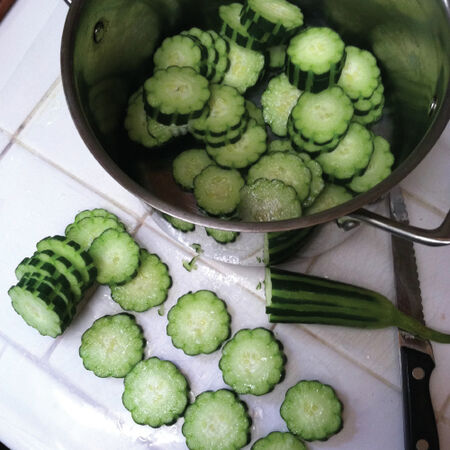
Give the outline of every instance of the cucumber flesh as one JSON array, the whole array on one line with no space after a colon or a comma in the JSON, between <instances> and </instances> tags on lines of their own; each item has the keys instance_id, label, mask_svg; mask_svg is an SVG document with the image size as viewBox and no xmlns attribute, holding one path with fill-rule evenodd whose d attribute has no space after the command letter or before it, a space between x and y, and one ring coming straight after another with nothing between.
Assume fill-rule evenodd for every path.
<instances>
[{"instance_id":1,"label":"cucumber flesh","mask_svg":"<svg viewBox=\"0 0 450 450\"><path fill-rule=\"evenodd\" d=\"M198 205L208 213L215 216L228 215L235 211L239 203L239 194L240 190L245 184L243 179L239 172L235 170L222 169L215 166L209 166L200 173L194 180L194 194L197 201Z\"/></svg>"},{"instance_id":2,"label":"cucumber flesh","mask_svg":"<svg viewBox=\"0 0 450 450\"><path fill-rule=\"evenodd\" d=\"M213 83L222 83L225 74L228 70L230 63L228 55L229 55L229 45L228 41L223 38L214 31L209 29L208 33L210 33L214 40L215 49L218 55L218 61L215 67L215 74L211 81Z\"/></svg>"},{"instance_id":3,"label":"cucumber flesh","mask_svg":"<svg viewBox=\"0 0 450 450\"><path fill-rule=\"evenodd\" d=\"M310 159L309 155L303 153L298 154L303 160L305 164L311 172L311 178L310 191L308 197L303 201L302 206L305 208L309 208L320 194L325 187L325 182L323 178L323 170L318 162ZM309 160L305 158L309 158Z\"/></svg>"},{"instance_id":4,"label":"cucumber flesh","mask_svg":"<svg viewBox=\"0 0 450 450\"><path fill-rule=\"evenodd\" d=\"M260 178L264 178L270 180L280 180L285 184L291 186L295 189L300 200L302 202L309 196L311 180L311 172L300 157L294 154L283 152L273 152L263 157L254 165L249 170L246 183L251 184Z\"/></svg>"},{"instance_id":5,"label":"cucumber flesh","mask_svg":"<svg viewBox=\"0 0 450 450\"><path fill-rule=\"evenodd\" d=\"M254 443L251 450L274 450L278 449L283 450L307 450L305 445L296 437L292 434L287 432L283 432L275 431L260 439Z\"/></svg>"},{"instance_id":6,"label":"cucumber flesh","mask_svg":"<svg viewBox=\"0 0 450 450\"><path fill-rule=\"evenodd\" d=\"M182 432L186 439L186 444L190 450L211 449L239 449L245 446L250 440L250 419L247 413L245 404L239 400L235 394L227 390L222 389L214 392L205 392L199 395L195 400L187 409L185 415L185 420L182 428Z\"/></svg>"},{"instance_id":7,"label":"cucumber flesh","mask_svg":"<svg viewBox=\"0 0 450 450\"><path fill-rule=\"evenodd\" d=\"M232 231L221 230L210 228L205 228L207 235L211 237L218 243L223 245L235 242L240 233Z\"/></svg>"},{"instance_id":8,"label":"cucumber flesh","mask_svg":"<svg viewBox=\"0 0 450 450\"><path fill-rule=\"evenodd\" d=\"M303 380L298 383L287 391L285 398L280 411L282 417L285 421L289 430L294 434L307 441L322 440L326 440L341 430L343 425L342 414L342 404L331 386L323 384L317 381Z\"/></svg>"},{"instance_id":9,"label":"cucumber flesh","mask_svg":"<svg viewBox=\"0 0 450 450\"><path fill-rule=\"evenodd\" d=\"M374 150L369 163L366 169L362 175L354 177L348 185L351 190L357 193L365 192L371 189L390 175L394 161L394 157L390 149L390 145L385 139L380 136L376 136L374 139Z\"/></svg>"},{"instance_id":10,"label":"cucumber flesh","mask_svg":"<svg viewBox=\"0 0 450 450\"><path fill-rule=\"evenodd\" d=\"M380 120L382 116L385 103L384 97L381 103L381 104L374 108L370 110L365 114L363 115L359 114L355 114L352 120L355 122L359 123L362 125L369 126Z\"/></svg>"},{"instance_id":11,"label":"cucumber flesh","mask_svg":"<svg viewBox=\"0 0 450 450\"><path fill-rule=\"evenodd\" d=\"M301 204L294 188L285 184L281 181L277 180L269 180L262 178L253 183L242 188L241 193L241 199L238 212L241 219L247 222L266 222L284 220L296 218L301 216L302 212Z\"/></svg>"},{"instance_id":12,"label":"cucumber flesh","mask_svg":"<svg viewBox=\"0 0 450 450\"><path fill-rule=\"evenodd\" d=\"M268 153L279 152L290 152L295 153L295 151L290 140L286 139L278 139L271 141L268 146Z\"/></svg>"},{"instance_id":13,"label":"cucumber flesh","mask_svg":"<svg viewBox=\"0 0 450 450\"><path fill-rule=\"evenodd\" d=\"M177 304L169 310L168 317L167 334L171 337L173 345L177 348L181 349L188 355L208 354L217 350L228 337L230 333L230 316L227 311L225 303L212 292L204 290L186 294L178 299Z\"/></svg>"},{"instance_id":14,"label":"cucumber flesh","mask_svg":"<svg viewBox=\"0 0 450 450\"><path fill-rule=\"evenodd\" d=\"M85 368L93 372L97 377L112 377L121 378L126 376L137 363L143 359L144 353L145 341L142 330L138 325L133 317L127 314L118 314L113 316L105 316L96 320L90 328L83 333L81 340L81 345L79 349L79 353Z\"/></svg>"},{"instance_id":15,"label":"cucumber flesh","mask_svg":"<svg viewBox=\"0 0 450 450\"><path fill-rule=\"evenodd\" d=\"M261 328L257 328L252 330L247 329L239 331L224 347L222 353L222 357L219 363L219 367L222 372L224 381L238 394L244 394L263 395L270 391L279 383L283 376L285 358L279 343L274 337L272 333L265 329Z\"/></svg>"},{"instance_id":16,"label":"cucumber flesh","mask_svg":"<svg viewBox=\"0 0 450 450\"><path fill-rule=\"evenodd\" d=\"M265 122L269 125L273 133L279 136L283 137L287 136L287 123L292 110L297 103L302 92L294 86L290 84L288 78L285 74L281 74L271 79L267 88L262 95L261 100Z\"/></svg>"},{"instance_id":17,"label":"cucumber flesh","mask_svg":"<svg viewBox=\"0 0 450 450\"><path fill-rule=\"evenodd\" d=\"M321 166L323 170L329 177L339 179L348 179L360 173L369 163L373 150L373 141L371 133L363 126L356 123L352 123L349 128L347 133L336 148L332 151L328 153L322 153L315 159Z\"/></svg>"},{"instance_id":18,"label":"cucumber flesh","mask_svg":"<svg viewBox=\"0 0 450 450\"><path fill-rule=\"evenodd\" d=\"M133 279L137 272L139 265L139 247L130 235L126 232L113 229L108 229L95 239L89 249L89 253L97 270L97 282L101 284L115 285L116 284L123 284Z\"/></svg>"},{"instance_id":19,"label":"cucumber flesh","mask_svg":"<svg viewBox=\"0 0 450 450\"><path fill-rule=\"evenodd\" d=\"M246 131L236 143L223 146L218 148L207 146L207 152L215 161L215 162L221 166L234 169L241 169L249 166L258 160L262 154L267 150L267 135L264 127L257 125L255 121L251 120Z\"/></svg>"},{"instance_id":20,"label":"cucumber flesh","mask_svg":"<svg viewBox=\"0 0 450 450\"><path fill-rule=\"evenodd\" d=\"M269 53L269 67L272 69L280 69L284 67L286 58L286 49L287 49L286 45L279 45L277 46L273 46L268 49Z\"/></svg>"},{"instance_id":21,"label":"cucumber flesh","mask_svg":"<svg viewBox=\"0 0 450 450\"><path fill-rule=\"evenodd\" d=\"M264 127L265 123L262 110L255 105L252 101L248 100L246 100L246 105L247 111L249 115L249 118L255 120L256 124L260 126Z\"/></svg>"},{"instance_id":22,"label":"cucumber flesh","mask_svg":"<svg viewBox=\"0 0 450 450\"><path fill-rule=\"evenodd\" d=\"M204 169L210 165L214 165L214 161L210 158L205 150L201 149L191 149L183 152L178 155L173 162L173 174L175 181L185 189L191 191L194 187L194 180L197 175L201 173Z\"/></svg>"},{"instance_id":23,"label":"cucumber flesh","mask_svg":"<svg viewBox=\"0 0 450 450\"><path fill-rule=\"evenodd\" d=\"M69 225L66 229L65 233L67 238L78 243L83 250L87 250L90 246L93 240L106 230L109 229L116 229L120 231L124 231L124 226L114 219L101 217L87 217Z\"/></svg>"},{"instance_id":24,"label":"cucumber flesh","mask_svg":"<svg viewBox=\"0 0 450 450\"><path fill-rule=\"evenodd\" d=\"M160 258L154 254L150 254L146 249L140 249L140 265L136 277L124 285L118 286L111 286L111 293L112 299L118 303L125 310L138 312L142 312L161 304L167 299L169 289L172 284L167 265L161 262Z\"/></svg>"},{"instance_id":25,"label":"cucumber flesh","mask_svg":"<svg viewBox=\"0 0 450 450\"><path fill-rule=\"evenodd\" d=\"M319 213L337 206L346 202L352 199L353 195L344 187L333 184L326 184L325 187L310 207L306 209L305 214L306 215L318 214Z\"/></svg>"},{"instance_id":26,"label":"cucumber flesh","mask_svg":"<svg viewBox=\"0 0 450 450\"><path fill-rule=\"evenodd\" d=\"M84 210L77 214L74 219L74 222L78 222L87 217L99 217L110 218L115 220L120 223L120 221L118 217L110 212L102 208L94 208L96 209L88 210Z\"/></svg>"},{"instance_id":27,"label":"cucumber flesh","mask_svg":"<svg viewBox=\"0 0 450 450\"><path fill-rule=\"evenodd\" d=\"M154 428L174 423L184 411L188 402L188 385L184 376L173 363L152 357L137 364L126 376L124 382L124 392L122 396L122 401L126 409L130 411L133 419L137 424L148 425Z\"/></svg>"},{"instance_id":28,"label":"cucumber flesh","mask_svg":"<svg viewBox=\"0 0 450 450\"><path fill-rule=\"evenodd\" d=\"M195 225L189 222L184 221L166 214L163 214L164 219L172 225L172 227L176 229L185 233L190 232L195 230Z\"/></svg>"}]
</instances>

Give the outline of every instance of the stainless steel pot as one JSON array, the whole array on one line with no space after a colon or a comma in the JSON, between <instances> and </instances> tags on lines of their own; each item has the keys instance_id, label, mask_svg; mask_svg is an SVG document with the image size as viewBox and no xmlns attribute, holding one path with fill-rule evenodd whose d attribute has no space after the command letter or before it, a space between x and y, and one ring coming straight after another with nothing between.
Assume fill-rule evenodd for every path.
<instances>
[{"instance_id":1,"label":"stainless steel pot","mask_svg":"<svg viewBox=\"0 0 450 450\"><path fill-rule=\"evenodd\" d=\"M151 72L152 54L163 38L189 26L217 27L217 8L223 1L203 0L65 0L70 6L62 39L61 62L64 90L73 119L85 143L102 166L124 187L155 209L196 224L215 228L251 233L261 233L303 229L344 217L343 226L351 229L357 222L365 222L415 241L430 245L450 244L450 212L439 229L427 230L401 224L362 208L380 198L412 171L432 148L448 122L450 115L450 7L446 0L315 0L298 0L309 23L328 23L340 33L347 43L370 48L376 54L382 68L387 100L386 117L376 130L392 142L396 158L395 170L387 179L371 190L342 205L319 214L276 223L248 223L211 218L199 213L191 195L184 193L175 185L170 174L171 160L184 144L173 145L158 151L145 151L131 144L123 131L122 122L128 97Z\"/></svg>"}]
</instances>

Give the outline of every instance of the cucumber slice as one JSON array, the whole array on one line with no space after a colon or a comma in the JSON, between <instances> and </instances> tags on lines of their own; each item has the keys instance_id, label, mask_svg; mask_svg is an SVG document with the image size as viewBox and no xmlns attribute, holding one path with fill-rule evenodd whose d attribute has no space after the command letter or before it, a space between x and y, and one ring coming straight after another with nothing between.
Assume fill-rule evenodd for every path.
<instances>
[{"instance_id":1,"label":"cucumber slice","mask_svg":"<svg viewBox=\"0 0 450 450\"><path fill-rule=\"evenodd\" d=\"M337 206L351 200L353 196L345 187L332 184L326 184L325 187L319 195L314 202L311 207L307 208L304 215L310 215L319 213Z\"/></svg>"},{"instance_id":2,"label":"cucumber slice","mask_svg":"<svg viewBox=\"0 0 450 450\"><path fill-rule=\"evenodd\" d=\"M67 258L58 255L52 251L48 250L40 251L34 253L33 257L51 264L55 266L58 271L67 279L70 285L70 289L74 298L77 303L81 300L84 292L85 286L82 275Z\"/></svg>"},{"instance_id":3,"label":"cucumber slice","mask_svg":"<svg viewBox=\"0 0 450 450\"><path fill-rule=\"evenodd\" d=\"M301 134L294 127L292 113L288 121L287 128L289 137L291 140L292 145L297 152L303 152L305 151L309 153L327 152L334 149L339 143L343 136L336 136L331 140L323 144L319 144L315 142L311 139L305 140Z\"/></svg>"},{"instance_id":4,"label":"cucumber slice","mask_svg":"<svg viewBox=\"0 0 450 450\"><path fill-rule=\"evenodd\" d=\"M246 410L246 405L233 393L224 389L213 392L204 392L197 397L194 402L187 409L185 415L185 420L182 428L182 432L186 439L187 447L191 450L200 450L239 449L245 446L250 440L250 427L251 421Z\"/></svg>"},{"instance_id":5,"label":"cucumber slice","mask_svg":"<svg viewBox=\"0 0 450 450\"><path fill-rule=\"evenodd\" d=\"M28 325L36 329L41 335L45 336L56 337L62 334L69 324L73 317L75 312L73 306L68 305L67 298L63 297L55 286L50 278L42 278L41 280L32 279L22 279L17 285L10 288L8 294L12 301L12 305L14 309L24 320Z\"/></svg>"},{"instance_id":6,"label":"cucumber slice","mask_svg":"<svg viewBox=\"0 0 450 450\"><path fill-rule=\"evenodd\" d=\"M324 172L331 178L335 178L341 180L349 179L358 174L368 166L373 150L373 141L371 133L363 126L356 123L351 123L347 133L336 148L332 152L320 154L315 160L321 165Z\"/></svg>"},{"instance_id":7,"label":"cucumber slice","mask_svg":"<svg viewBox=\"0 0 450 450\"><path fill-rule=\"evenodd\" d=\"M287 123L292 110L297 103L302 92L292 85L285 74L280 74L279 76L272 78L263 94L262 93L261 102L263 108L264 120L270 127L273 133L283 137L287 136Z\"/></svg>"},{"instance_id":8,"label":"cucumber slice","mask_svg":"<svg viewBox=\"0 0 450 450\"><path fill-rule=\"evenodd\" d=\"M186 125L176 126L178 125L164 125L160 123L153 119L147 117L147 130L149 134L155 138L158 143L158 145L162 145L170 141L172 138L181 136L186 135L188 131Z\"/></svg>"},{"instance_id":9,"label":"cucumber slice","mask_svg":"<svg viewBox=\"0 0 450 450\"><path fill-rule=\"evenodd\" d=\"M300 157L294 154L283 152L274 152L263 157L254 165L249 170L246 183L251 184L260 178L264 178L270 180L281 180L285 185L291 186L295 189L300 200L302 202L309 196L311 180L311 172Z\"/></svg>"},{"instance_id":10,"label":"cucumber slice","mask_svg":"<svg viewBox=\"0 0 450 450\"><path fill-rule=\"evenodd\" d=\"M241 330L224 346L219 364L219 367L222 372L224 382L230 386L236 393L241 394L263 395L274 389L275 385L280 382L284 374L285 357L283 353L280 345L271 332L263 328L257 328L252 330L248 329Z\"/></svg>"},{"instance_id":11,"label":"cucumber slice","mask_svg":"<svg viewBox=\"0 0 450 450\"><path fill-rule=\"evenodd\" d=\"M263 127L265 126L265 124L262 110L255 105L252 101L248 100L246 100L246 106L249 117L251 119L255 120L256 124Z\"/></svg>"},{"instance_id":12,"label":"cucumber slice","mask_svg":"<svg viewBox=\"0 0 450 450\"><path fill-rule=\"evenodd\" d=\"M207 167L215 164L206 151L202 149L192 149L183 152L178 155L173 162L173 174L175 181L185 189L191 191L193 190L194 184L194 178L199 174Z\"/></svg>"},{"instance_id":13,"label":"cucumber slice","mask_svg":"<svg viewBox=\"0 0 450 450\"><path fill-rule=\"evenodd\" d=\"M319 92L327 88L336 84L339 79L345 63L345 44L337 33L330 28L322 27L311 27L297 35L291 40L287 49L286 66L286 73L291 83L303 91Z\"/></svg>"},{"instance_id":14,"label":"cucumber slice","mask_svg":"<svg viewBox=\"0 0 450 450\"><path fill-rule=\"evenodd\" d=\"M97 282L101 284L115 285L116 284L124 284L131 280L136 276L139 265L139 247L130 235L126 232L113 229L108 229L95 239L89 249L89 253L97 270Z\"/></svg>"},{"instance_id":15,"label":"cucumber slice","mask_svg":"<svg viewBox=\"0 0 450 450\"><path fill-rule=\"evenodd\" d=\"M306 92L301 95L299 101L292 111L292 123L295 130L300 133L303 140L308 141L312 140L316 144L323 145L328 143L334 139L343 136L346 132L354 112L353 105L351 101L340 87L335 86L317 94Z\"/></svg>"},{"instance_id":16,"label":"cucumber slice","mask_svg":"<svg viewBox=\"0 0 450 450\"><path fill-rule=\"evenodd\" d=\"M188 355L208 354L217 350L230 335L230 316L227 311L225 303L220 299L211 291L202 290L194 293L191 292L179 298L176 305L169 310L168 317L167 334L171 337L173 345L181 350Z\"/></svg>"},{"instance_id":17,"label":"cucumber slice","mask_svg":"<svg viewBox=\"0 0 450 450\"><path fill-rule=\"evenodd\" d=\"M185 67L190 67L200 74L206 76L208 69L207 63L208 59L207 49L203 46L201 41L195 36L188 34L183 34L165 38L161 45L156 51L153 58L155 70L166 69L172 66Z\"/></svg>"},{"instance_id":18,"label":"cucumber slice","mask_svg":"<svg viewBox=\"0 0 450 450\"><path fill-rule=\"evenodd\" d=\"M210 137L221 137L225 136L230 132L235 131L242 127L244 121L247 121L247 114L245 100L243 96L233 87L221 85L210 85L211 96L209 102L209 113L204 115L190 123L191 128L198 134L203 136L207 139Z\"/></svg>"},{"instance_id":19,"label":"cucumber slice","mask_svg":"<svg viewBox=\"0 0 450 450\"><path fill-rule=\"evenodd\" d=\"M256 181L252 184L241 189L241 199L238 212L241 219L248 222L266 222L284 220L300 217L302 213L302 208L295 189L278 180L268 180L263 178Z\"/></svg>"},{"instance_id":20,"label":"cucumber slice","mask_svg":"<svg viewBox=\"0 0 450 450\"><path fill-rule=\"evenodd\" d=\"M368 126L373 124L380 120L382 116L385 102L384 97L381 103L381 104L373 109L368 111L367 114L355 114L352 120L357 123Z\"/></svg>"},{"instance_id":21,"label":"cucumber slice","mask_svg":"<svg viewBox=\"0 0 450 450\"><path fill-rule=\"evenodd\" d=\"M111 298L115 301L125 310L137 312L142 312L161 304L167 299L169 289L172 285L172 280L167 265L163 263L157 255L151 254L146 249L140 249L140 265L136 277L127 283L121 286L111 286Z\"/></svg>"},{"instance_id":22,"label":"cucumber slice","mask_svg":"<svg viewBox=\"0 0 450 450\"><path fill-rule=\"evenodd\" d=\"M185 233L190 232L195 230L195 225L189 222L184 221L166 214L163 214L164 219L172 225L172 227L176 229Z\"/></svg>"},{"instance_id":23,"label":"cucumber slice","mask_svg":"<svg viewBox=\"0 0 450 450\"><path fill-rule=\"evenodd\" d=\"M58 271L55 265L50 261L44 261L34 256L31 258L26 258L16 267L15 274L19 281L22 277L43 278L50 278L56 286L65 291L70 291L70 284L66 277Z\"/></svg>"},{"instance_id":24,"label":"cucumber slice","mask_svg":"<svg viewBox=\"0 0 450 450\"><path fill-rule=\"evenodd\" d=\"M283 432L275 431L260 439L254 443L251 450L274 450L278 449L283 450L307 450L306 446L297 438L292 434L287 432Z\"/></svg>"},{"instance_id":25,"label":"cucumber slice","mask_svg":"<svg viewBox=\"0 0 450 450\"><path fill-rule=\"evenodd\" d=\"M236 169L241 169L249 166L259 159L262 154L267 150L267 135L265 129L251 120L246 131L236 143L217 148L207 146L207 152L220 166Z\"/></svg>"},{"instance_id":26,"label":"cucumber slice","mask_svg":"<svg viewBox=\"0 0 450 450\"><path fill-rule=\"evenodd\" d=\"M287 46L285 45L277 45L279 46L274 46L269 48L268 50L269 54L269 65L270 69L280 69L284 67L286 59L286 54Z\"/></svg>"},{"instance_id":27,"label":"cucumber slice","mask_svg":"<svg viewBox=\"0 0 450 450\"><path fill-rule=\"evenodd\" d=\"M36 247L39 252L42 252L46 250L50 250L59 256L66 258L82 275L85 287L91 286L97 275L97 270L91 257L88 253L81 249L81 246L75 242L63 236L54 236L45 238L38 242Z\"/></svg>"},{"instance_id":28,"label":"cucumber slice","mask_svg":"<svg viewBox=\"0 0 450 450\"><path fill-rule=\"evenodd\" d=\"M375 90L371 97L367 99L362 98L354 102L355 114L362 115L369 112L371 110L373 110L380 106L384 100L384 85L380 82L378 86Z\"/></svg>"},{"instance_id":29,"label":"cucumber slice","mask_svg":"<svg viewBox=\"0 0 450 450\"><path fill-rule=\"evenodd\" d=\"M174 423L184 411L188 402L188 385L184 376L173 363L152 357L137 364L126 376L124 382L124 392L122 396L122 401L126 409L130 411L133 419L137 424L148 425L155 428Z\"/></svg>"},{"instance_id":30,"label":"cucumber slice","mask_svg":"<svg viewBox=\"0 0 450 450\"><path fill-rule=\"evenodd\" d=\"M219 15L222 23L220 32L221 36L225 36L233 42L247 49L259 51L264 49L264 45L252 36L241 23L240 19L243 6L238 3L234 3L220 6Z\"/></svg>"},{"instance_id":31,"label":"cucumber slice","mask_svg":"<svg viewBox=\"0 0 450 450\"><path fill-rule=\"evenodd\" d=\"M282 140L283 139L277 139L272 141L271 141L268 146L268 151L269 153L278 152L290 152L295 153L295 151L290 140L286 139Z\"/></svg>"},{"instance_id":32,"label":"cucumber slice","mask_svg":"<svg viewBox=\"0 0 450 450\"><path fill-rule=\"evenodd\" d=\"M224 245L235 242L240 233L238 232L221 230L210 228L205 228L207 235L211 237L218 243Z\"/></svg>"},{"instance_id":33,"label":"cucumber slice","mask_svg":"<svg viewBox=\"0 0 450 450\"><path fill-rule=\"evenodd\" d=\"M390 175L394 161L394 156L390 149L390 144L385 139L380 136L376 136L374 139L374 151L372 155L368 166L362 175L354 177L348 185L351 190L357 193L365 192L371 189Z\"/></svg>"},{"instance_id":34,"label":"cucumber slice","mask_svg":"<svg viewBox=\"0 0 450 450\"><path fill-rule=\"evenodd\" d=\"M129 139L148 148L158 147L159 143L158 140L148 132L147 114L145 109L145 105L141 88L132 95L129 100L127 111L124 123L124 126L128 134Z\"/></svg>"},{"instance_id":35,"label":"cucumber slice","mask_svg":"<svg viewBox=\"0 0 450 450\"><path fill-rule=\"evenodd\" d=\"M204 109L207 105L210 95L208 80L189 67L170 67L164 70L157 70L154 75L145 82L144 87L145 104L148 115L153 119L163 124L168 125L173 124L180 125L187 124L190 120L201 116Z\"/></svg>"},{"instance_id":36,"label":"cucumber slice","mask_svg":"<svg viewBox=\"0 0 450 450\"><path fill-rule=\"evenodd\" d=\"M234 212L238 205L240 197L239 194L240 190L245 184L243 178L237 170L230 170L224 169L214 166L209 166L200 173L194 180L194 194L197 201L198 205L208 213L215 216L228 215Z\"/></svg>"},{"instance_id":37,"label":"cucumber slice","mask_svg":"<svg viewBox=\"0 0 450 450\"><path fill-rule=\"evenodd\" d=\"M218 62L219 58L219 55L215 47L215 40L212 35L208 32L195 27L193 27L187 31L181 33L191 36L196 37L201 43L207 51L207 57L206 61L207 65L207 71L206 76L210 81L215 75L215 66Z\"/></svg>"},{"instance_id":38,"label":"cucumber slice","mask_svg":"<svg viewBox=\"0 0 450 450\"><path fill-rule=\"evenodd\" d=\"M215 67L215 74L211 81L213 83L221 83L225 75L229 68L230 62L228 55L229 55L229 45L228 41L223 38L214 31L210 30L208 31L214 39L214 43L215 49L218 54L218 61Z\"/></svg>"},{"instance_id":39,"label":"cucumber slice","mask_svg":"<svg viewBox=\"0 0 450 450\"><path fill-rule=\"evenodd\" d=\"M86 369L91 371L97 376L102 378L109 377L122 378L126 376L137 363L143 359L144 355L145 340L142 329L136 322L134 317L124 313L115 315L102 317L96 320L90 328L83 333L79 350L79 354L83 361L83 364Z\"/></svg>"},{"instance_id":40,"label":"cucumber slice","mask_svg":"<svg viewBox=\"0 0 450 450\"><path fill-rule=\"evenodd\" d=\"M360 99L369 99L374 93L380 82L380 71L377 65L376 58L369 51L360 49L353 46L347 46L345 50L346 52L346 61L341 75L339 79L338 83L352 100L357 101Z\"/></svg>"},{"instance_id":41,"label":"cucumber slice","mask_svg":"<svg viewBox=\"0 0 450 450\"><path fill-rule=\"evenodd\" d=\"M87 217L99 217L110 218L115 220L120 223L121 223L118 217L110 212L104 209L100 208L95 208L97 209L88 210L84 210L77 214L74 219L74 222L78 222Z\"/></svg>"},{"instance_id":42,"label":"cucumber slice","mask_svg":"<svg viewBox=\"0 0 450 450\"><path fill-rule=\"evenodd\" d=\"M230 42L230 50L229 52L230 66L224 77L223 82L226 85L234 87L243 95L250 87L255 86L259 79L261 78L265 64L265 58L263 54L257 51L245 48L233 42Z\"/></svg>"},{"instance_id":43,"label":"cucumber slice","mask_svg":"<svg viewBox=\"0 0 450 450\"><path fill-rule=\"evenodd\" d=\"M87 217L83 219L73 223L68 226L65 231L67 238L79 244L83 250L87 250L90 246L93 240L108 229L115 229L123 232L126 228L121 223L114 219L101 217Z\"/></svg>"},{"instance_id":44,"label":"cucumber slice","mask_svg":"<svg viewBox=\"0 0 450 450\"><path fill-rule=\"evenodd\" d=\"M342 405L335 392L331 386L323 384L318 381L303 380L288 390L280 410L281 415L288 427L289 431L307 441L320 440L326 440L341 430L343 425L342 416Z\"/></svg>"},{"instance_id":45,"label":"cucumber slice","mask_svg":"<svg viewBox=\"0 0 450 450\"><path fill-rule=\"evenodd\" d=\"M303 160L305 164L311 172L311 177L310 191L308 197L303 201L302 206L303 208L307 208L311 206L315 201L325 187L325 182L323 178L323 173L322 168L318 162L311 159L308 154L304 153L300 153L299 155Z\"/></svg>"},{"instance_id":46,"label":"cucumber slice","mask_svg":"<svg viewBox=\"0 0 450 450\"><path fill-rule=\"evenodd\" d=\"M210 136L203 140L206 143L207 147L218 148L237 143L245 133L249 126L248 116L246 111L244 118L243 122L242 122L240 127L236 130L229 131L225 136L215 137Z\"/></svg>"}]
</instances>

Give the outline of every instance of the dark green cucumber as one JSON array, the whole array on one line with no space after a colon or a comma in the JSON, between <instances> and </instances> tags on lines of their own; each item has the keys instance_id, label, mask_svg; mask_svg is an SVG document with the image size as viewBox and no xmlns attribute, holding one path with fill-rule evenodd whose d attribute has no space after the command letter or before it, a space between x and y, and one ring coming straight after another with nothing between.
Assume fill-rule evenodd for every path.
<instances>
[{"instance_id":1,"label":"dark green cucumber","mask_svg":"<svg viewBox=\"0 0 450 450\"><path fill-rule=\"evenodd\" d=\"M352 120L362 125L369 126L373 125L375 123L380 120L383 114L384 107L385 103L384 97L381 104L375 107L364 114L355 114Z\"/></svg>"},{"instance_id":2,"label":"dark green cucumber","mask_svg":"<svg viewBox=\"0 0 450 450\"><path fill-rule=\"evenodd\" d=\"M290 432L307 441L326 440L340 431L343 426L342 412L343 408L342 404L333 388L331 386L323 384L315 380L302 380L288 390L280 410L280 414L285 421Z\"/></svg>"},{"instance_id":3,"label":"dark green cucumber","mask_svg":"<svg viewBox=\"0 0 450 450\"><path fill-rule=\"evenodd\" d=\"M450 334L445 334L427 327L413 318L401 312L385 297L378 293L365 288L318 277L289 272L280 269L268 268L265 276L266 310L271 322L285 322L322 324L371 329L376 329L394 326L421 338L443 343L450 343Z\"/></svg>"},{"instance_id":4,"label":"dark green cucumber","mask_svg":"<svg viewBox=\"0 0 450 450\"><path fill-rule=\"evenodd\" d=\"M208 33L213 37L215 49L218 55L218 60L215 66L215 74L211 81L213 83L222 83L224 77L230 66L229 53L230 46L228 41L212 30L208 30Z\"/></svg>"},{"instance_id":5,"label":"dark green cucumber","mask_svg":"<svg viewBox=\"0 0 450 450\"><path fill-rule=\"evenodd\" d=\"M207 235L211 237L218 243L224 245L229 244L235 242L238 237L240 233L238 232L222 230L210 228L205 228Z\"/></svg>"},{"instance_id":6,"label":"dark green cucumber","mask_svg":"<svg viewBox=\"0 0 450 450\"><path fill-rule=\"evenodd\" d=\"M191 450L205 450L222 449L237 450L246 446L250 440L250 430L251 420L248 415L246 406L233 392L223 389L213 392L209 391L201 393L187 409L185 413L185 420L182 428L182 432L186 439L186 445Z\"/></svg>"},{"instance_id":7,"label":"dark green cucumber","mask_svg":"<svg viewBox=\"0 0 450 450\"><path fill-rule=\"evenodd\" d=\"M134 317L124 313L111 316L105 316L97 319L89 329L84 332L81 339L81 345L79 349L79 354L83 361L83 364L86 369L92 371L97 376L102 378L109 377L122 378L126 376L137 363L143 359L144 355L145 340L142 329L136 322Z\"/></svg>"}]
</instances>

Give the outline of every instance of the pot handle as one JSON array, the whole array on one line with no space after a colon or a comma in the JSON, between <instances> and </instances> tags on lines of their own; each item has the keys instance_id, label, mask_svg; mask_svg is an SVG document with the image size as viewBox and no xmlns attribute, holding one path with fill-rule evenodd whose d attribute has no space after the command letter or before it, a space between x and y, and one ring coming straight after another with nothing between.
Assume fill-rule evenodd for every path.
<instances>
[{"instance_id":1,"label":"pot handle","mask_svg":"<svg viewBox=\"0 0 450 450\"><path fill-rule=\"evenodd\" d=\"M377 214L365 209L360 209L337 221L338 225L345 230L350 230L362 222L378 228L405 239L421 244L432 246L439 246L450 245L450 210L442 223L438 228L430 230L421 228L398 222L394 220Z\"/></svg>"}]
</instances>

